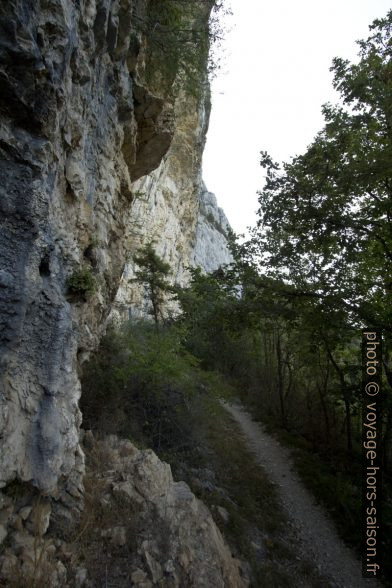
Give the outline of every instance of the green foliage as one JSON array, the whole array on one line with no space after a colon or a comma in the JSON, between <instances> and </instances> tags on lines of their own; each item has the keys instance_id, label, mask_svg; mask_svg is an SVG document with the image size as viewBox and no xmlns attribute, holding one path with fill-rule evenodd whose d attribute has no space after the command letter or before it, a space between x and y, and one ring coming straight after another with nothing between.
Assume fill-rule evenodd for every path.
<instances>
[{"instance_id":1,"label":"green foliage","mask_svg":"<svg viewBox=\"0 0 392 588\"><path fill-rule=\"evenodd\" d=\"M108 432L115 432L132 437L157 449L173 445L177 447L192 444L192 422L191 411L193 403L198 397L207 395L220 396L227 394L227 388L222 380L216 373L203 371L199 366L199 361L183 345L183 329L175 325L163 326L158 330L148 321L140 321L127 324L120 332L109 332L102 342L99 353L85 372L83 380L82 410L87 426ZM112 420L107 422L106 411L112 411Z\"/></svg>"},{"instance_id":2,"label":"green foliage","mask_svg":"<svg viewBox=\"0 0 392 588\"><path fill-rule=\"evenodd\" d=\"M141 32L147 37L147 69L146 74L150 83L157 82L160 87L170 87L177 75L180 82L187 92L195 97L199 97L206 82L205 70L207 65L208 74L212 74L218 67L218 60L210 51L211 44L218 44L222 37L222 30L219 17L221 13L227 12L222 1L206 0L198 3L193 0L150 0L147 6L147 12L143 15L135 14L136 30Z\"/></svg>"},{"instance_id":3,"label":"green foliage","mask_svg":"<svg viewBox=\"0 0 392 588\"><path fill-rule=\"evenodd\" d=\"M198 269L190 269L192 280L188 288L177 288L177 298L182 310L182 315L180 319L187 328L186 342L190 350L202 360L202 365L207 369L217 369L226 374L230 372L232 365L235 360L231 347L239 336L239 314L240 307L237 292L235 279L230 280L223 270L219 270L208 275L204 274Z\"/></svg>"},{"instance_id":4,"label":"green foliage","mask_svg":"<svg viewBox=\"0 0 392 588\"><path fill-rule=\"evenodd\" d=\"M242 270L243 303L259 328L255 341L261 347L259 355L260 369L256 379L260 387L256 391L249 380L243 392L259 415L306 440L321 459L325 472L312 461L302 468L302 475L309 480L313 477L312 487L316 494L325 500L344 528L343 534L358 544L360 539L357 521L359 506L358 492L360 464L359 455L361 418L360 327L380 327L384 331L383 351L384 383L389 392L392 385L391 353L392 345L392 147L392 10L385 17L372 23L370 38L360 42L360 60L356 65L337 58L333 61L334 85L341 95L341 103L335 107L327 103L323 108L325 126L304 153L279 166L266 151L261 153L261 164L266 170L266 183L259 195L259 220L248 242L236 247L236 265ZM391 472L392 406L387 393L382 412L382 439L380 445L383 462L385 496L384 507L390 505Z\"/></svg>"},{"instance_id":5,"label":"green foliage","mask_svg":"<svg viewBox=\"0 0 392 588\"><path fill-rule=\"evenodd\" d=\"M96 282L94 276L89 268L80 268L82 269L75 270L68 278L66 283L69 295L73 298L82 300L86 301L93 295L96 290Z\"/></svg>"},{"instance_id":6,"label":"green foliage","mask_svg":"<svg viewBox=\"0 0 392 588\"><path fill-rule=\"evenodd\" d=\"M320 354L319 369L309 375L306 398L310 411L314 412L314 395L318 393L324 417L327 442L336 445L340 435L330 427L337 415L344 415L347 450L350 455L358 438L355 427L360 420L360 362L358 333L362 326L380 327L384 333L383 358L386 386L390 391L392 384L391 356L392 340L392 290L390 277L392 272L392 110L392 11L383 19L376 20L371 27L371 36L360 43L359 61L356 65L337 58L333 60L334 85L341 95L341 105L324 105L325 125L304 154L279 167L266 152L262 152L261 164L267 170L265 187L260 194L259 220L250 242L242 247L250 261L282 286L277 289L285 298L295 314L294 328L298 329L309 350L316 345ZM382 447L386 477L391 475L392 406L389 393L383 406L383 422ZM307 352L309 360L315 354Z\"/></svg>"},{"instance_id":7,"label":"green foliage","mask_svg":"<svg viewBox=\"0 0 392 588\"><path fill-rule=\"evenodd\" d=\"M389 277L392 271L392 144L392 126L391 10L385 19L375 21L371 27L372 35L366 40L360 42L360 62L354 65L337 57L333 62L334 86L340 92L343 106L324 105L323 111L326 124L305 153L278 167L266 153L262 153L262 165L267 171L266 185L260 196L260 219L252 240L253 251L271 274L290 281L301 291L344 307L359 320L389 330L392 322L391 285Z\"/></svg>"},{"instance_id":8,"label":"green foliage","mask_svg":"<svg viewBox=\"0 0 392 588\"><path fill-rule=\"evenodd\" d=\"M199 362L182 347L180 332L173 328L164 329L157 335L150 325L142 322L130 325L128 330L123 333L123 345L128 351L127 362L120 368L116 370L116 379L123 384L134 383L139 389L143 389L148 393L151 389L160 399L168 389L177 389L186 394L194 394L196 383L192 375Z\"/></svg>"},{"instance_id":9,"label":"green foliage","mask_svg":"<svg viewBox=\"0 0 392 588\"><path fill-rule=\"evenodd\" d=\"M170 274L170 265L163 261L156 253L152 243L148 243L145 247L141 248L134 257L134 261L139 267L135 272L135 281L147 288L152 307L151 312L155 323L157 326L159 321L163 317L163 305L167 295L172 289L170 284L167 278Z\"/></svg>"},{"instance_id":10,"label":"green foliage","mask_svg":"<svg viewBox=\"0 0 392 588\"><path fill-rule=\"evenodd\" d=\"M152 243L148 243L145 247L140 249L133 259L139 267L135 272L135 277L134 281L138 282L146 288L151 302L151 313L154 319L156 326L163 315L162 311L166 296L171 290L171 286L167 278L170 274L170 265L164 262L156 253L153 247Z\"/></svg>"}]
</instances>

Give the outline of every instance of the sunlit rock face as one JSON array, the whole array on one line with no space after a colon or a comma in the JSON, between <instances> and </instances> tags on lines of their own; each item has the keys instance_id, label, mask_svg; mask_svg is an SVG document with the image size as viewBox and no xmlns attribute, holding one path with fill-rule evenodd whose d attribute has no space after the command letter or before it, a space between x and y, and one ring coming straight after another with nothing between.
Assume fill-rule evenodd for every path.
<instances>
[{"instance_id":1,"label":"sunlit rock face","mask_svg":"<svg viewBox=\"0 0 392 588\"><path fill-rule=\"evenodd\" d=\"M228 239L231 228L224 212L217 204L217 200L214 194L208 191L203 183L199 195L199 210L197 220L195 242L191 262L193 266L200 267L206 272L209 273L224 265L230 264L233 260L228 245Z\"/></svg>"},{"instance_id":2,"label":"sunlit rock face","mask_svg":"<svg viewBox=\"0 0 392 588\"><path fill-rule=\"evenodd\" d=\"M111 316L113 320L120 321L148 315L150 306L149 300L144 288L135 282L135 266L131 254L148 242L153 242L156 251L171 267L170 279L173 284L186 285L190 277L188 267L199 267L205 272L210 272L233 261L228 244L230 226L222 209L218 207L216 198L213 193L208 192L202 179L202 155L204 147L210 109L208 88L193 109L189 109L191 98L181 94L177 97L174 110L174 136L170 147L159 167L150 174L137 181L132 187L136 196L132 211L132 221L129 231L130 254L113 307ZM177 312L177 307L168 300L166 307L167 312Z\"/></svg>"},{"instance_id":3,"label":"sunlit rock face","mask_svg":"<svg viewBox=\"0 0 392 588\"><path fill-rule=\"evenodd\" d=\"M171 274L169 278L173 284L186 285L190 278L189 267L200 267L203 272L209 273L233 261L228 244L229 235L231 228L223 210L218 207L215 195L207 191L203 182L190 183L187 187L185 174L182 183L170 176L171 169L170 164L171 150L168 155L160 169L138 183L146 192L141 192L140 197L145 199L139 210L140 217L145 220L136 227L132 252L148 242L154 242L156 252L171 266ZM113 306L111 318L118 321L148 316L150 308L148 296L143 287L134 282L136 266L131 257L125 267L120 286ZM168 312L177 312L176 306L168 300L166 306ZM182 190L178 189L178 185L183 185Z\"/></svg>"},{"instance_id":4,"label":"sunlit rock face","mask_svg":"<svg viewBox=\"0 0 392 588\"><path fill-rule=\"evenodd\" d=\"M119 285L125 263L150 226L161 237L160 246L180 276L190 256L197 211L196 185L206 124L206 96L195 100L178 99L178 84L166 79L163 85L147 83L145 74L148 40L135 30L133 19L143 15L149 0L42 0L34 2L3 0L0 7L0 154L0 258L0 378L0 487L17 478L55 496L64 487L77 488L83 469L83 456L77 440L80 421L78 368L98 344ZM208 3L200 3L204 16L208 17ZM80 284L70 292L72 279ZM175 129L179 118L183 127ZM168 164L167 151L173 153ZM177 200L169 203L171 193ZM181 142L181 133L189 138Z\"/></svg>"},{"instance_id":5,"label":"sunlit rock face","mask_svg":"<svg viewBox=\"0 0 392 588\"><path fill-rule=\"evenodd\" d=\"M198 98L181 93L176 98L174 108L174 135L169 149L158 168L134 183L132 187L135 198L132 208L132 219L128 229L129 257L114 306L114 313L126 318L128 311L132 314L144 313L149 302L144 299L144 289L133 282L134 270L132 255L136 250L149 242L153 242L157 253L171 266L171 278L173 283L185 284L188 277L187 267L189 266L193 250L199 206L199 187L201 183L201 161L207 127L209 112L209 91L206 86L205 92Z\"/></svg>"}]
</instances>

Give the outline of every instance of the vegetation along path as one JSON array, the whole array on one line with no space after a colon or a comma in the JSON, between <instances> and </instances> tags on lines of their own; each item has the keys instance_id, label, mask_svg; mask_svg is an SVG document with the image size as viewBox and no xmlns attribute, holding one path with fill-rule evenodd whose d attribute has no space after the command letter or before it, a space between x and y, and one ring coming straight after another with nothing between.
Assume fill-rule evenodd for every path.
<instances>
[{"instance_id":1,"label":"vegetation along path","mask_svg":"<svg viewBox=\"0 0 392 588\"><path fill-rule=\"evenodd\" d=\"M249 447L256 455L258 461L277 488L288 516L292 520L298 539L300 556L313 560L321 574L329 578L332 586L348 588L358 588L362 586L377 586L376 582L372 580L362 579L360 562L355 558L350 549L346 547L338 536L334 527L324 512L301 482L293 469L293 464L288 450L283 447L273 438L265 432L262 425L253 421L249 414L239 404L231 405L225 404L225 407L241 427Z\"/></svg>"}]
</instances>

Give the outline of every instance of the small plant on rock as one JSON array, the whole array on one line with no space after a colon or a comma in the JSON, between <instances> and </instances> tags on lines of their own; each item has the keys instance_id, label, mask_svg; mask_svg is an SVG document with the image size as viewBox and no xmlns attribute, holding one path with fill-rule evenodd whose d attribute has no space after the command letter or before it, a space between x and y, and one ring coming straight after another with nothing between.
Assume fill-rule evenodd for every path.
<instances>
[{"instance_id":1,"label":"small plant on rock","mask_svg":"<svg viewBox=\"0 0 392 588\"><path fill-rule=\"evenodd\" d=\"M67 280L67 289L68 293L73 299L77 299L81 300L86 301L93 295L96 290L96 282L94 276L89 268L83 268L74 271Z\"/></svg>"}]
</instances>

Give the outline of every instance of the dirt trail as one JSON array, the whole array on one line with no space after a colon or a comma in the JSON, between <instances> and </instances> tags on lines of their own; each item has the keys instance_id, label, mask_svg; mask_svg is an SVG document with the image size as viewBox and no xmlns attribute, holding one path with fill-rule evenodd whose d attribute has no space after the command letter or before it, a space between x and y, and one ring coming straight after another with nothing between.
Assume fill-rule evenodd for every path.
<instances>
[{"instance_id":1,"label":"dirt trail","mask_svg":"<svg viewBox=\"0 0 392 588\"><path fill-rule=\"evenodd\" d=\"M314 562L322 575L329 579L331 586L342 588L376 587L379 583L374 580L366 580L361 577L361 564L339 538L333 525L323 510L304 486L297 475L293 470L293 463L288 450L280 445L275 439L265 432L262 425L253 421L249 414L239 405L224 405L225 407L242 428L247 444L256 455L258 461L277 488L286 511L294 526L298 540L300 554L306 559Z\"/></svg>"}]
</instances>

